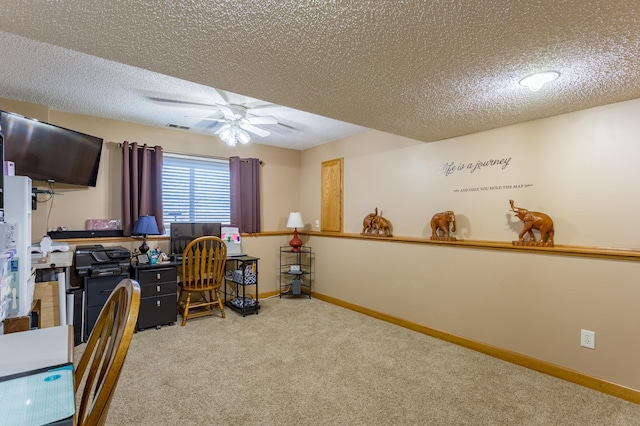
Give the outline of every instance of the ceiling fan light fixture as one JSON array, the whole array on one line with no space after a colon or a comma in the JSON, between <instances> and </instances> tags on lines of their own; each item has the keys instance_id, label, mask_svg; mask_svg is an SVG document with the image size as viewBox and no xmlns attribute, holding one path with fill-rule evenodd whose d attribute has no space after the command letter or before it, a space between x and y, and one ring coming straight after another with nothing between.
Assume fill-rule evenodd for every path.
<instances>
[{"instance_id":1,"label":"ceiling fan light fixture","mask_svg":"<svg viewBox=\"0 0 640 426\"><path fill-rule=\"evenodd\" d=\"M235 137L235 133L233 129L229 125L225 125L221 130L219 133L219 136L221 140L228 143L228 142L231 138Z\"/></svg>"},{"instance_id":2,"label":"ceiling fan light fixture","mask_svg":"<svg viewBox=\"0 0 640 426\"><path fill-rule=\"evenodd\" d=\"M544 72L537 73L527 76L520 80L520 85L527 87L534 92L538 91L545 84L555 80L560 77L560 73L556 71L546 71Z\"/></svg>"},{"instance_id":3,"label":"ceiling fan light fixture","mask_svg":"<svg viewBox=\"0 0 640 426\"><path fill-rule=\"evenodd\" d=\"M245 131L241 129L240 128L237 132L237 137L241 143L242 144L247 144L250 140L251 139L249 134Z\"/></svg>"},{"instance_id":4,"label":"ceiling fan light fixture","mask_svg":"<svg viewBox=\"0 0 640 426\"><path fill-rule=\"evenodd\" d=\"M224 125L218 133L220 139L228 145L232 147L236 145L238 141L243 144L247 144L250 140L250 135L246 131L241 128L237 122L232 122Z\"/></svg>"}]
</instances>

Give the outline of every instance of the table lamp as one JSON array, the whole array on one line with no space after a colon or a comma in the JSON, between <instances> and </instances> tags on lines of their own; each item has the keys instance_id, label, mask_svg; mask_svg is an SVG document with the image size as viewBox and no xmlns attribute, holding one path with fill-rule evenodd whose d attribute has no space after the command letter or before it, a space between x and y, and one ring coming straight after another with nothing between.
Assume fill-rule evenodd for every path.
<instances>
[{"instance_id":1,"label":"table lamp","mask_svg":"<svg viewBox=\"0 0 640 426\"><path fill-rule=\"evenodd\" d=\"M145 254L149 251L149 247L146 243L146 239L147 235L158 235L159 233L158 227L156 221L155 216L139 216L138 220L136 223L132 232L133 235L143 235L143 242L139 249L141 254Z\"/></svg>"},{"instance_id":2,"label":"table lamp","mask_svg":"<svg viewBox=\"0 0 640 426\"><path fill-rule=\"evenodd\" d=\"M294 228L294 233L293 237L289 242L289 244L292 248L292 252L299 252L301 247L303 243L298 236L297 227L304 227L304 225L300 212L291 212L289 216L287 224L287 228Z\"/></svg>"}]
</instances>

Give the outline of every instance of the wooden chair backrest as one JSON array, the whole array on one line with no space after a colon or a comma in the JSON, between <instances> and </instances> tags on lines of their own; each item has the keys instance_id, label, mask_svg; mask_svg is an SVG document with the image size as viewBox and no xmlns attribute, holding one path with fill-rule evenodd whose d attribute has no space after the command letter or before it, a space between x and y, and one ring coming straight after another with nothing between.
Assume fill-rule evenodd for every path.
<instances>
[{"instance_id":1,"label":"wooden chair backrest","mask_svg":"<svg viewBox=\"0 0 640 426\"><path fill-rule=\"evenodd\" d=\"M221 287L224 275L227 253L227 247L223 240L218 237L212 236L204 236L193 240L186 247L183 253L181 275L183 289L193 291L200 291L213 290Z\"/></svg>"},{"instance_id":2,"label":"wooden chair backrest","mask_svg":"<svg viewBox=\"0 0 640 426\"><path fill-rule=\"evenodd\" d=\"M140 300L140 286L135 280L123 279L114 289L101 311L89 338L84 352L74 370L76 401L80 405L76 412L76 424L80 426L89 425L104 425L108 411L135 328L139 310Z\"/></svg>"}]
</instances>

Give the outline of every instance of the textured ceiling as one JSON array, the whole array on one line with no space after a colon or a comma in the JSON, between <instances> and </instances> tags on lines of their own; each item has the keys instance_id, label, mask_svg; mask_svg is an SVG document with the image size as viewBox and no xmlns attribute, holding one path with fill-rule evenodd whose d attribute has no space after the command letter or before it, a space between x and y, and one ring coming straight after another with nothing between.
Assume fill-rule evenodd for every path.
<instances>
[{"instance_id":1,"label":"textured ceiling","mask_svg":"<svg viewBox=\"0 0 640 426\"><path fill-rule=\"evenodd\" d=\"M342 123L346 122L424 141L433 141L601 105L640 97L640 3L636 0L605 1L557 0L520 1L510 0L421 1L403 0L255 0L99 2L68 0L42 2L2 0L0 8L0 44L2 48L0 96L45 104L70 113L82 103L82 113L162 126L167 125L166 111L174 124L193 126L185 115L210 115L212 110L184 108L182 102L213 103L213 87L275 104L255 113L276 116L284 125L268 129L275 134L257 142L302 149L364 130ZM562 77L535 93L517 84L523 76L542 70L558 70ZM137 107L127 109L126 102L133 102ZM318 135L305 141L305 133ZM20 37L45 43L32 43Z\"/></svg>"}]
</instances>

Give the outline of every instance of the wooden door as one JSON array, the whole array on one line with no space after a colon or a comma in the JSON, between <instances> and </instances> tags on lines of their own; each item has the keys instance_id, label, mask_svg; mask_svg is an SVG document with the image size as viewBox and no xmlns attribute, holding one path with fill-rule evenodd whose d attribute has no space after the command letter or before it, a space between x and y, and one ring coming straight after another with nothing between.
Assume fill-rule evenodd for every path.
<instances>
[{"instance_id":1,"label":"wooden door","mask_svg":"<svg viewBox=\"0 0 640 426\"><path fill-rule=\"evenodd\" d=\"M322 162L321 189L321 225L320 230L324 232L343 232L343 158L339 158L332 160Z\"/></svg>"}]
</instances>

